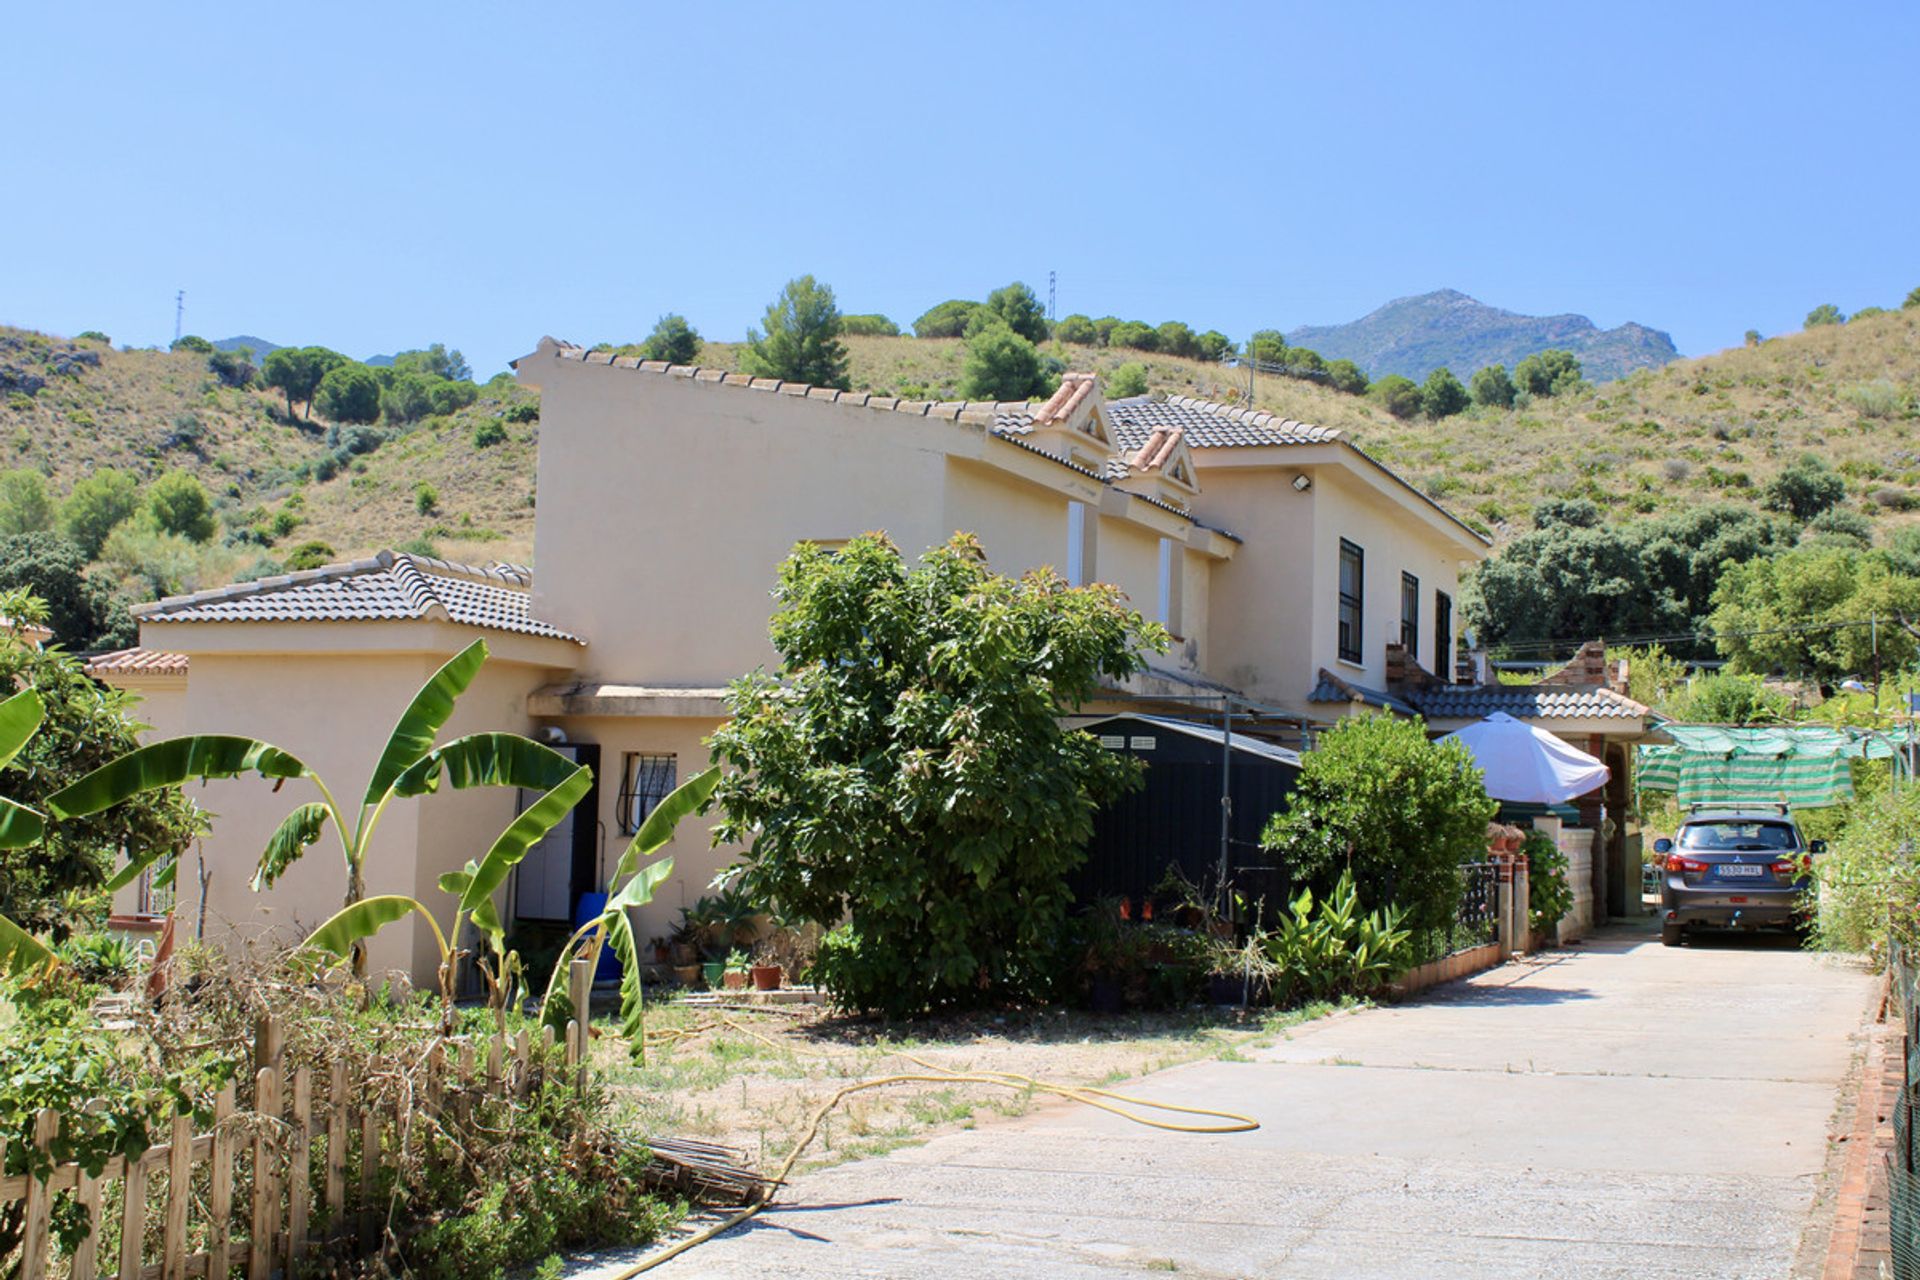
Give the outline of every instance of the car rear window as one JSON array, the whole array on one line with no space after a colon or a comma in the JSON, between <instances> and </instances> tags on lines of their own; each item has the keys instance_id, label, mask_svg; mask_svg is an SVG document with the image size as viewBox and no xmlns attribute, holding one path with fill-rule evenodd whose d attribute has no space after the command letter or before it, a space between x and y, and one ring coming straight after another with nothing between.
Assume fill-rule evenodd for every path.
<instances>
[{"instance_id":1,"label":"car rear window","mask_svg":"<svg viewBox=\"0 0 1920 1280\"><path fill-rule=\"evenodd\" d=\"M1690 822L1680 832L1680 847L1692 851L1781 851L1797 849L1798 845L1793 826L1784 823L1760 821L1728 821Z\"/></svg>"}]
</instances>

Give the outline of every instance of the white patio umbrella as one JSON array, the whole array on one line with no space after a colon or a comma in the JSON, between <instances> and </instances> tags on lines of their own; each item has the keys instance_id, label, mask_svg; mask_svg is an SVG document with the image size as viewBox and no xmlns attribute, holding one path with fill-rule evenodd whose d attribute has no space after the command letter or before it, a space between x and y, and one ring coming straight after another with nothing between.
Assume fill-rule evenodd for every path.
<instances>
[{"instance_id":1,"label":"white patio umbrella","mask_svg":"<svg viewBox=\"0 0 1920 1280\"><path fill-rule=\"evenodd\" d=\"M1486 791L1493 798L1512 802L1555 804L1592 791L1610 780L1610 770L1603 762L1547 732L1499 711L1475 724L1444 737L1442 741L1457 740L1466 745L1483 772Z\"/></svg>"}]
</instances>

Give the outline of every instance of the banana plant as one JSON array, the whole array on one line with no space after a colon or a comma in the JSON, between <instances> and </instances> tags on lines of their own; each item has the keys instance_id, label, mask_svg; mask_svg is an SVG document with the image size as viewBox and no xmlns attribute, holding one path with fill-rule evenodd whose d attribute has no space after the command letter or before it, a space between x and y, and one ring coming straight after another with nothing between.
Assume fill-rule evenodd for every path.
<instances>
[{"instance_id":1,"label":"banana plant","mask_svg":"<svg viewBox=\"0 0 1920 1280\"><path fill-rule=\"evenodd\" d=\"M416 913L430 926L441 956L438 974L443 1006L443 1028L451 1031L459 926L467 920L487 939L493 963L488 975L497 1016L503 1020L520 968L518 954L505 950L503 929L492 896L526 854L584 798L592 783L592 770L582 764L511 822L481 859L468 861L463 869L439 877L439 888L456 898L449 923L445 929L430 907L408 894L375 895L350 904L314 931L301 945L343 959L360 956L366 942L389 924Z\"/></svg>"},{"instance_id":2,"label":"banana plant","mask_svg":"<svg viewBox=\"0 0 1920 1280\"><path fill-rule=\"evenodd\" d=\"M268 887L332 826L338 835L347 874L344 904L349 909L364 900L366 860L380 822L393 800L436 792L444 777L451 787L506 786L551 793L577 776L582 767L552 749L515 733L486 732L464 735L435 748L434 741L488 657L485 641L476 641L446 663L423 685L399 718L373 770L352 821L324 779L298 757L272 744L238 735L202 735L174 738L147 745L101 767L48 798L47 805L57 816L76 817L98 812L143 792L252 773L273 781L276 790L290 778L310 781L321 800L298 805L271 835L252 881L256 890ZM160 875L170 875L176 850L130 850L128 863L108 885L118 889L164 858ZM355 944L353 969L362 978L367 973L364 946Z\"/></svg>"},{"instance_id":3,"label":"banana plant","mask_svg":"<svg viewBox=\"0 0 1920 1280\"><path fill-rule=\"evenodd\" d=\"M609 882L609 897L601 914L583 924L565 943L550 975L541 1010L541 1020L562 1033L573 1013L567 998L566 975L573 956L583 954L597 967L600 946L611 946L621 966L621 1030L636 1061L644 1059L644 1013L639 951L628 910L650 903L658 887L673 871L673 859L668 856L641 868L641 861L669 843L679 822L705 805L720 781L721 769L716 765L682 784L655 806L623 852Z\"/></svg>"},{"instance_id":4,"label":"banana plant","mask_svg":"<svg viewBox=\"0 0 1920 1280\"><path fill-rule=\"evenodd\" d=\"M11 764L39 728L46 712L39 694L29 688L0 703L0 770ZM23 978L48 970L57 962L52 952L41 942L8 918L0 915L0 973ZM0 850L20 849L38 842L45 832L44 816L34 809L9 799L0 798Z\"/></svg>"}]
</instances>

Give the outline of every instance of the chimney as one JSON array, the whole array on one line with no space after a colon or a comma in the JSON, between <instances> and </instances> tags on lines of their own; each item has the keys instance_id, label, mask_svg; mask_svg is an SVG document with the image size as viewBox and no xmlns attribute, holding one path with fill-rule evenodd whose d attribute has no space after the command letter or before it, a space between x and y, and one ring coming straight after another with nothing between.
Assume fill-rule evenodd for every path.
<instances>
[{"instance_id":1,"label":"chimney","mask_svg":"<svg viewBox=\"0 0 1920 1280\"><path fill-rule=\"evenodd\" d=\"M1409 663L1406 649L1402 644L1390 643L1385 646L1385 664L1386 680L1389 688L1395 688L1406 683L1410 676Z\"/></svg>"}]
</instances>

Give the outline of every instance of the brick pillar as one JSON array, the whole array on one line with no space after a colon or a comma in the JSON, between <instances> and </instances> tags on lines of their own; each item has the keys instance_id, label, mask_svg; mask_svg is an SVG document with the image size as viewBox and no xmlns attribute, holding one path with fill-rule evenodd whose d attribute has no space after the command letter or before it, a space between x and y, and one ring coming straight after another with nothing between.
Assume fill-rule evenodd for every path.
<instances>
[{"instance_id":1,"label":"brick pillar","mask_svg":"<svg viewBox=\"0 0 1920 1280\"><path fill-rule=\"evenodd\" d=\"M1499 957L1502 962L1510 958L1515 948L1515 922L1514 873L1517 856L1504 852L1494 854L1497 883L1496 896L1497 912L1496 935Z\"/></svg>"}]
</instances>

